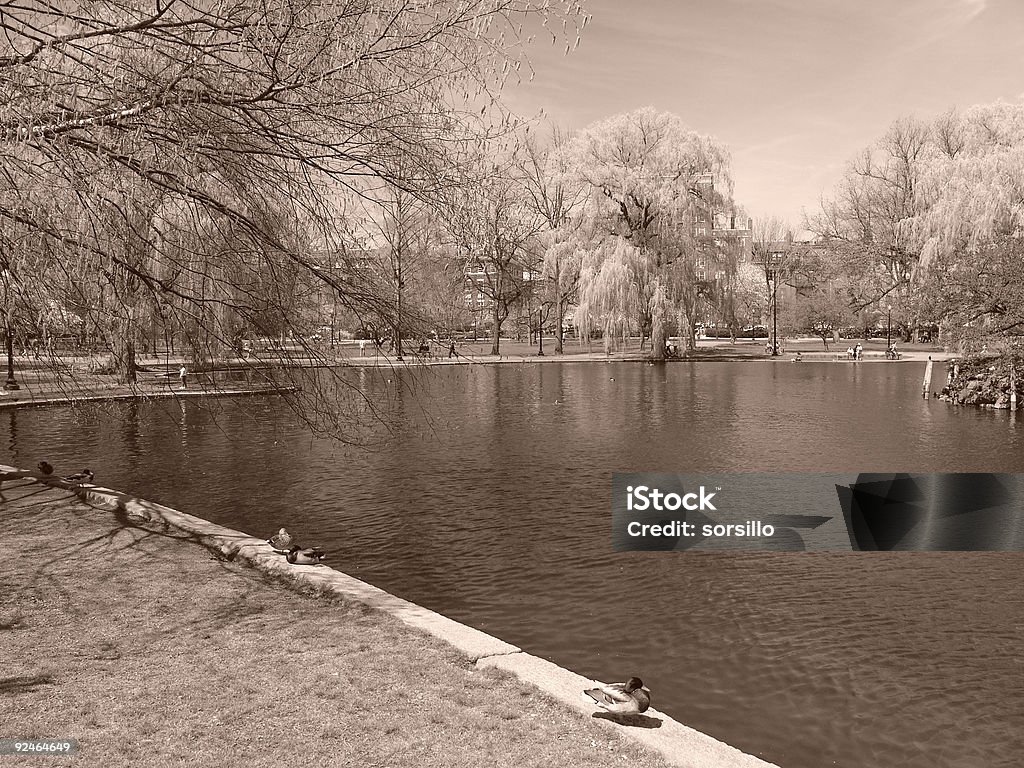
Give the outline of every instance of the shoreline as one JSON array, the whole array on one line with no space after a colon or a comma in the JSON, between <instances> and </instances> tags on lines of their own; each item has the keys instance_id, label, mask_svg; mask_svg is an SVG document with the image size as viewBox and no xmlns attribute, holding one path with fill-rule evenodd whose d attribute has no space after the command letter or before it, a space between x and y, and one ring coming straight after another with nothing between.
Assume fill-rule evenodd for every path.
<instances>
[{"instance_id":1,"label":"shoreline","mask_svg":"<svg viewBox=\"0 0 1024 768\"><path fill-rule=\"evenodd\" d=\"M186 541L197 543L228 560L243 560L245 565L284 582L296 582L320 595L332 595L356 602L389 615L408 626L438 638L459 651L478 670L495 668L510 674L550 696L582 717L599 721L602 726L657 753L670 764L692 768L778 768L771 764L693 729L652 708L644 716L644 727L628 727L595 715L593 704L584 702L582 692L594 682L492 636L427 609L326 566L292 566L262 540L193 515L100 486L68 484L58 479L41 483L37 473L1 465L0 470L6 480L34 480L39 486L70 491L91 507L121 515L134 524L147 524L187 534Z\"/></svg>"},{"instance_id":2,"label":"shoreline","mask_svg":"<svg viewBox=\"0 0 1024 768\"><path fill-rule=\"evenodd\" d=\"M881 363L946 362L961 356L950 352L908 351L898 360L886 360L883 353L867 352L862 360L850 360L844 353L800 350L802 359L797 362L794 350L772 358L758 353L733 350L717 352L722 347L708 347L688 356L655 361L637 353L574 353L563 355L498 355L460 356L454 359L407 357L401 361L383 357L353 357L319 361L281 362L281 367L411 370L439 367L482 365L525 365L627 363L654 365L674 365L684 363L783 363L876 364ZM158 383L146 382L131 386L103 380L95 374L69 378L70 387L54 382L32 381L22 370L22 382L18 390L0 389L0 410L24 407L63 406L123 400L174 399L190 399L210 397L240 397L262 395L287 395L301 390L299 386L243 385L231 381L223 387L205 386L177 390L169 378ZM228 361L224 367L212 370L236 371L240 368L238 361ZM261 360L259 367L274 367Z\"/></svg>"},{"instance_id":3,"label":"shoreline","mask_svg":"<svg viewBox=\"0 0 1024 768\"><path fill-rule=\"evenodd\" d=\"M198 390L156 391L149 392L141 391L132 392L88 393L58 397L47 397L13 400L0 400L0 410L16 409L21 407L74 406L81 404L125 400L169 399L173 398L184 399L193 399L209 397L236 397L281 394L286 394L299 391L299 387L237 388Z\"/></svg>"}]
</instances>

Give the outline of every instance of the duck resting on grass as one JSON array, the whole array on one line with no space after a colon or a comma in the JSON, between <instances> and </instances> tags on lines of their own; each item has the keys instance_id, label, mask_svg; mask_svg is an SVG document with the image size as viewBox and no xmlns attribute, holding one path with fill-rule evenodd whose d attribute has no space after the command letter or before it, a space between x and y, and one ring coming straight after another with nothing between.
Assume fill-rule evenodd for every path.
<instances>
[{"instance_id":1,"label":"duck resting on grass","mask_svg":"<svg viewBox=\"0 0 1024 768\"><path fill-rule=\"evenodd\" d=\"M315 565L320 563L325 559L326 555L323 551L317 548L310 548L302 549L297 544L291 547L286 556L287 561L292 564L307 565Z\"/></svg>"},{"instance_id":2,"label":"duck resting on grass","mask_svg":"<svg viewBox=\"0 0 1024 768\"><path fill-rule=\"evenodd\" d=\"M285 553L294 545L294 538L287 532L285 528L281 528L279 532L266 541L275 551Z\"/></svg>"},{"instance_id":3,"label":"duck resting on grass","mask_svg":"<svg viewBox=\"0 0 1024 768\"><path fill-rule=\"evenodd\" d=\"M650 707L650 690L644 687L642 680L636 677L632 677L625 683L616 683L592 689L585 690L584 694L595 701L599 707L613 713L626 715L642 713Z\"/></svg>"},{"instance_id":4,"label":"duck resting on grass","mask_svg":"<svg viewBox=\"0 0 1024 768\"><path fill-rule=\"evenodd\" d=\"M73 483L81 483L85 482L89 483L93 482L94 474L90 469L86 468L81 472L61 478L66 482Z\"/></svg>"}]
</instances>

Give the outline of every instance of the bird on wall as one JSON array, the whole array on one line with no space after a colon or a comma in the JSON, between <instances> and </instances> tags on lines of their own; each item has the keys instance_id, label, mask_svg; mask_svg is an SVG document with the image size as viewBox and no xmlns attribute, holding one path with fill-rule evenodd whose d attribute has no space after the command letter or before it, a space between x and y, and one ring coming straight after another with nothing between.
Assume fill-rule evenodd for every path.
<instances>
[{"instance_id":1,"label":"bird on wall","mask_svg":"<svg viewBox=\"0 0 1024 768\"><path fill-rule=\"evenodd\" d=\"M610 712L618 714L635 714L645 712L650 706L650 690L645 688L642 680L636 677L631 677L627 682L602 685L597 688L585 690L584 694L595 701L598 706Z\"/></svg>"},{"instance_id":2,"label":"bird on wall","mask_svg":"<svg viewBox=\"0 0 1024 768\"><path fill-rule=\"evenodd\" d=\"M82 483L84 482L91 483L95 475L90 469L86 468L82 472L66 476L62 478L65 482L74 483Z\"/></svg>"},{"instance_id":3,"label":"bird on wall","mask_svg":"<svg viewBox=\"0 0 1024 768\"><path fill-rule=\"evenodd\" d=\"M287 561L292 564L307 565L314 565L318 564L324 560L327 554L317 548L310 548L302 549L297 545L293 545L286 556Z\"/></svg>"},{"instance_id":4,"label":"bird on wall","mask_svg":"<svg viewBox=\"0 0 1024 768\"><path fill-rule=\"evenodd\" d=\"M294 538L287 532L285 528L281 528L278 533L266 541L276 551L285 553L294 545Z\"/></svg>"}]
</instances>

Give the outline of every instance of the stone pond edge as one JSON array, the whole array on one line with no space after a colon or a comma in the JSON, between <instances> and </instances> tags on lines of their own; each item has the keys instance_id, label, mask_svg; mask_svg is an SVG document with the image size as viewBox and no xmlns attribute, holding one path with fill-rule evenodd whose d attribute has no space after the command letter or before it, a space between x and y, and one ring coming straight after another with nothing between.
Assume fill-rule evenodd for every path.
<instances>
[{"instance_id":1,"label":"stone pond edge","mask_svg":"<svg viewBox=\"0 0 1024 768\"><path fill-rule=\"evenodd\" d=\"M184 512L99 486L69 484L56 479L45 481L48 486L69 489L91 505L107 510L124 512L130 519L160 524L189 534L192 540L231 559L242 559L252 566L273 576L296 580L317 590L352 600L381 611L448 643L467 656L479 668L495 667L509 672L588 718L594 715L594 705L581 694L593 681L548 661L524 652L518 647L411 602L329 567L290 565L263 540ZM606 726L658 753L670 764L687 768L779 768L774 765L691 728L652 708L647 713L647 723L660 719L659 727L627 727L598 717ZM37 474L1 465L0 471L14 473L39 482Z\"/></svg>"}]
</instances>

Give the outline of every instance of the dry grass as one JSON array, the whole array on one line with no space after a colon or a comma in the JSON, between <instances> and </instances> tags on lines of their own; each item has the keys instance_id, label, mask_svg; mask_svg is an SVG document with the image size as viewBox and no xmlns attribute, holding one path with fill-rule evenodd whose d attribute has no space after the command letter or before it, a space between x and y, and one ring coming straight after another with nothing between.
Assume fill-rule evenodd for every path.
<instances>
[{"instance_id":1,"label":"dry grass","mask_svg":"<svg viewBox=\"0 0 1024 768\"><path fill-rule=\"evenodd\" d=\"M2 505L4 556L0 565L0 720L3 737L76 738L81 752L71 759L78 766L278 766L294 762L309 766L411 767L450 766L584 766L627 763L641 768L665 765L662 760L501 673L477 670L448 646L356 604L303 594L242 565L223 561L182 535L138 528L106 511L91 509L66 492L8 482ZM39 767L68 763L69 758L34 757L20 762ZM0 757L0 766L18 765L18 757Z\"/></svg>"}]
</instances>

